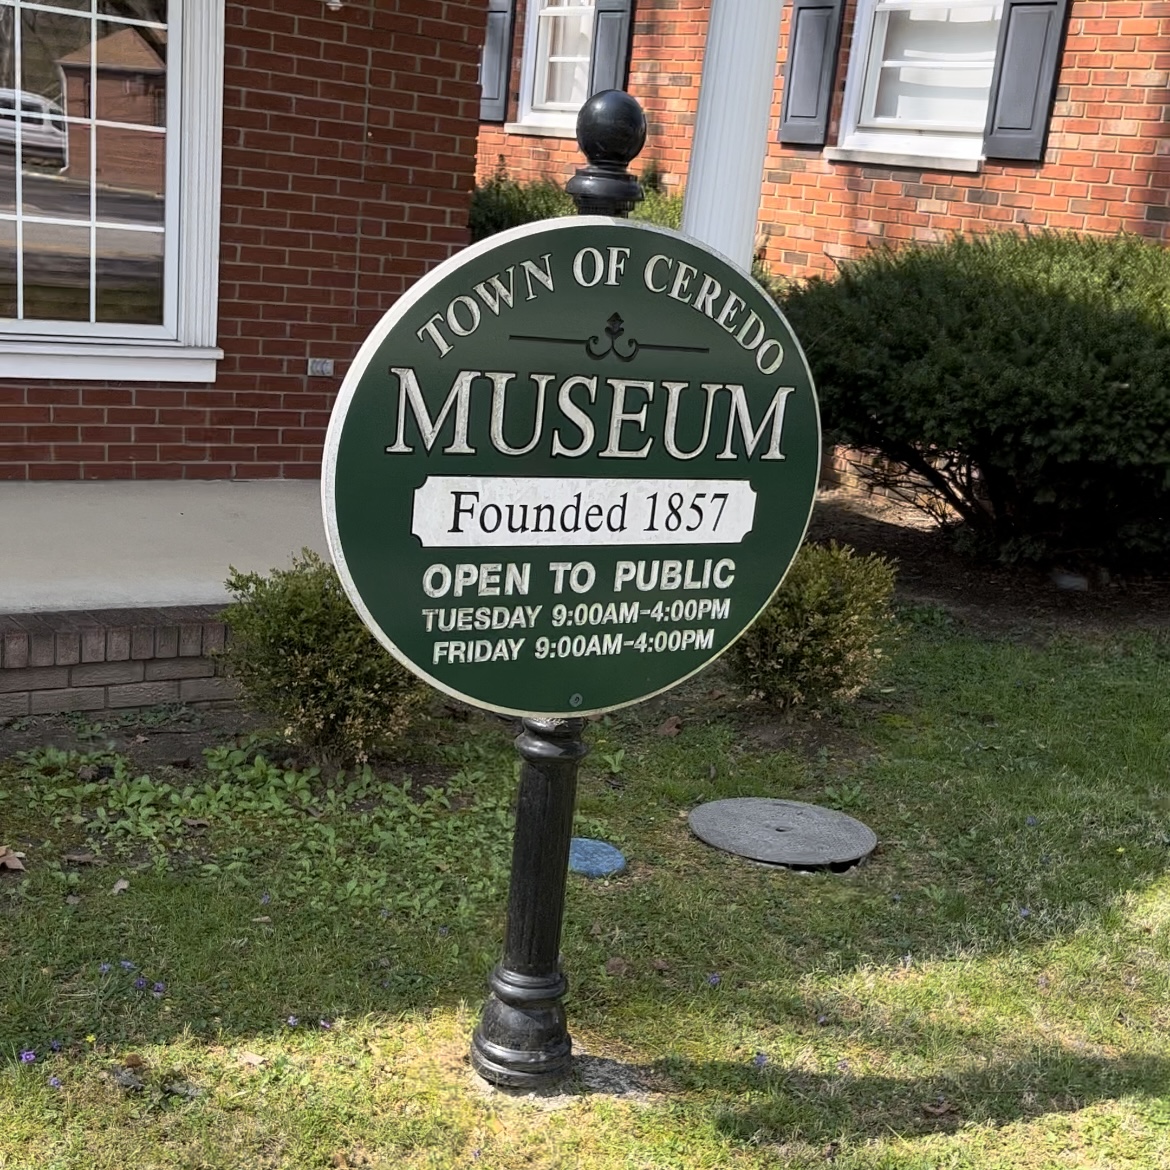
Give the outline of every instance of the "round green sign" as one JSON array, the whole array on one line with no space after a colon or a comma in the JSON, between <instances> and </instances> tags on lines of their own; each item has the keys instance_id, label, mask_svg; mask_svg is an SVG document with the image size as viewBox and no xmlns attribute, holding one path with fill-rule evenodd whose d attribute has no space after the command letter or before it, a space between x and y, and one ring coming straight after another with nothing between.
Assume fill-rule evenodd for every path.
<instances>
[{"instance_id":1,"label":"round green sign","mask_svg":"<svg viewBox=\"0 0 1170 1170\"><path fill-rule=\"evenodd\" d=\"M322 485L327 540L346 591L374 635L409 669L449 695L498 712L561 717L611 710L658 694L700 670L733 643L772 598L804 537L818 480L821 441L815 393L801 347L774 303L752 279L713 251L675 232L604 217L576 217L517 228L466 249L418 282L384 317L361 348L342 386L328 430Z\"/></svg>"}]
</instances>

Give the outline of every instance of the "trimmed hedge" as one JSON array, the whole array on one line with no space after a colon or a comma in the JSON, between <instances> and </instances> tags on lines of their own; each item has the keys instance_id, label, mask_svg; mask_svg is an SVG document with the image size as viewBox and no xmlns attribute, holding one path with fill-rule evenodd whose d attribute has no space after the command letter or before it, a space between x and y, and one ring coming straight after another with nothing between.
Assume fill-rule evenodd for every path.
<instances>
[{"instance_id":1,"label":"trimmed hedge","mask_svg":"<svg viewBox=\"0 0 1170 1170\"><path fill-rule=\"evenodd\" d=\"M1108 238L1006 234L873 253L843 266L839 275L788 287L779 300L807 353L831 439L896 460L924 480L936 503L959 518L976 547L1001 558L1147 568L1170 561L1170 253L1160 245L1129 237Z\"/></svg>"},{"instance_id":2,"label":"trimmed hedge","mask_svg":"<svg viewBox=\"0 0 1170 1170\"><path fill-rule=\"evenodd\" d=\"M329 763L365 762L372 753L402 740L427 689L374 639L347 598L334 567L306 548L289 569L274 569L268 576L232 570L226 584L236 601L222 615L232 634L223 655L230 674L238 679L248 700L260 711L276 720L286 737Z\"/></svg>"},{"instance_id":3,"label":"trimmed hedge","mask_svg":"<svg viewBox=\"0 0 1170 1170\"><path fill-rule=\"evenodd\" d=\"M775 598L730 650L728 658L733 675L744 688L777 708L812 707L854 698L871 679L882 657L882 638L892 630L894 619L891 605L895 576L892 565L877 555L858 556L851 548L831 542L827 545L803 544Z\"/></svg>"},{"instance_id":4,"label":"trimmed hedge","mask_svg":"<svg viewBox=\"0 0 1170 1170\"><path fill-rule=\"evenodd\" d=\"M572 198L552 179L544 179L529 183L522 183L509 178L501 165L493 176L477 187L473 193L469 221L472 243L509 228L536 221L576 214ZM630 218L676 229L681 225L682 197L665 194L659 189L655 171L651 169L643 177L645 197L630 214Z\"/></svg>"}]
</instances>

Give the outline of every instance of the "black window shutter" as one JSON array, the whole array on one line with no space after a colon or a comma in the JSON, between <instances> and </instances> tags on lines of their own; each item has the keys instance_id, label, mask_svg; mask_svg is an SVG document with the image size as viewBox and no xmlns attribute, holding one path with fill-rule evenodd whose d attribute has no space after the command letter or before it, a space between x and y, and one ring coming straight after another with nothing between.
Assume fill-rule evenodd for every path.
<instances>
[{"instance_id":1,"label":"black window shutter","mask_svg":"<svg viewBox=\"0 0 1170 1170\"><path fill-rule=\"evenodd\" d=\"M991 158L1038 161L1043 158L1051 109L1055 93L1063 36L1069 5L1068 0L1006 0L1003 12L984 143L984 154Z\"/></svg>"},{"instance_id":2,"label":"black window shutter","mask_svg":"<svg viewBox=\"0 0 1170 1170\"><path fill-rule=\"evenodd\" d=\"M589 85L589 96L604 90L625 88L630 38L631 0L596 0L595 22Z\"/></svg>"},{"instance_id":3,"label":"black window shutter","mask_svg":"<svg viewBox=\"0 0 1170 1170\"><path fill-rule=\"evenodd\" d=\"M789 48L785 65L779 138L781 142L804 145L825 145L831 106L833 84L840 41L844 0L793 0L790 21Z\"/></svg>"},{"instance_id":4,"label":"black window shutter","mask_svg":"<svg viewBox=\"0 0 1170 1170\"><path fill-rule=\"evenodd\" d=\"M485 121L502 121L506 119L508 89L511 66L511 41L513 0L488 0L488 10L485 41L480 70L481 99L480 118Z\"/></svg>"}]
</instances>

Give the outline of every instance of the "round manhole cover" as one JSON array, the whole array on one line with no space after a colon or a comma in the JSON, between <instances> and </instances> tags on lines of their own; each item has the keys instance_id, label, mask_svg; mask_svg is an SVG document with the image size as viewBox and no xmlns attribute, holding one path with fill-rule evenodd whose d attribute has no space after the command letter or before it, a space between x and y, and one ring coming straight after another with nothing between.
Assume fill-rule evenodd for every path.
<instances>
[{"instance_id":1,"label":"round manhole cover","mask_svg":"<svg viewBox=\"0 0 1170 1170\"><path fill-rule=\"evenodd\" d=\"M800 868L849 866L866 857L877 847L877 836L867 826L845 814L803 802L768 798L732 798L708 803L694 808L689 817L690 828L701 840L722 850L760 862Z\"/></svg>"}]
</instances>

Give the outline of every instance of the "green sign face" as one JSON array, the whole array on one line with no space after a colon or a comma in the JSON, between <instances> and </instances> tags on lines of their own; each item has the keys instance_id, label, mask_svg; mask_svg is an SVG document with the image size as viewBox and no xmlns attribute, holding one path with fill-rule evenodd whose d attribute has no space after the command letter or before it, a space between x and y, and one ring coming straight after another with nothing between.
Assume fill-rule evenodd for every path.
<instances>
[{"instance_id":1,"label":"green sign face","mask_svg":"<svg viewBox=\"0 0 1170 1170\"><path fill-rule=\"evenodd\" d=\"M681 682L718 656L751 624L778 587L804 536L818 480L821 432L811 378L798 342L772 302L753 281L718 255L673 232L606 217L577 217L513 229L467 249L426 276L390 310L365 342L342 386L328 432L323 473L324 520L334 560L351 600L377 638L410 669L447 694L498 712L550 716L584 715L635 703Z\"/></svg>"}]
</instances>

